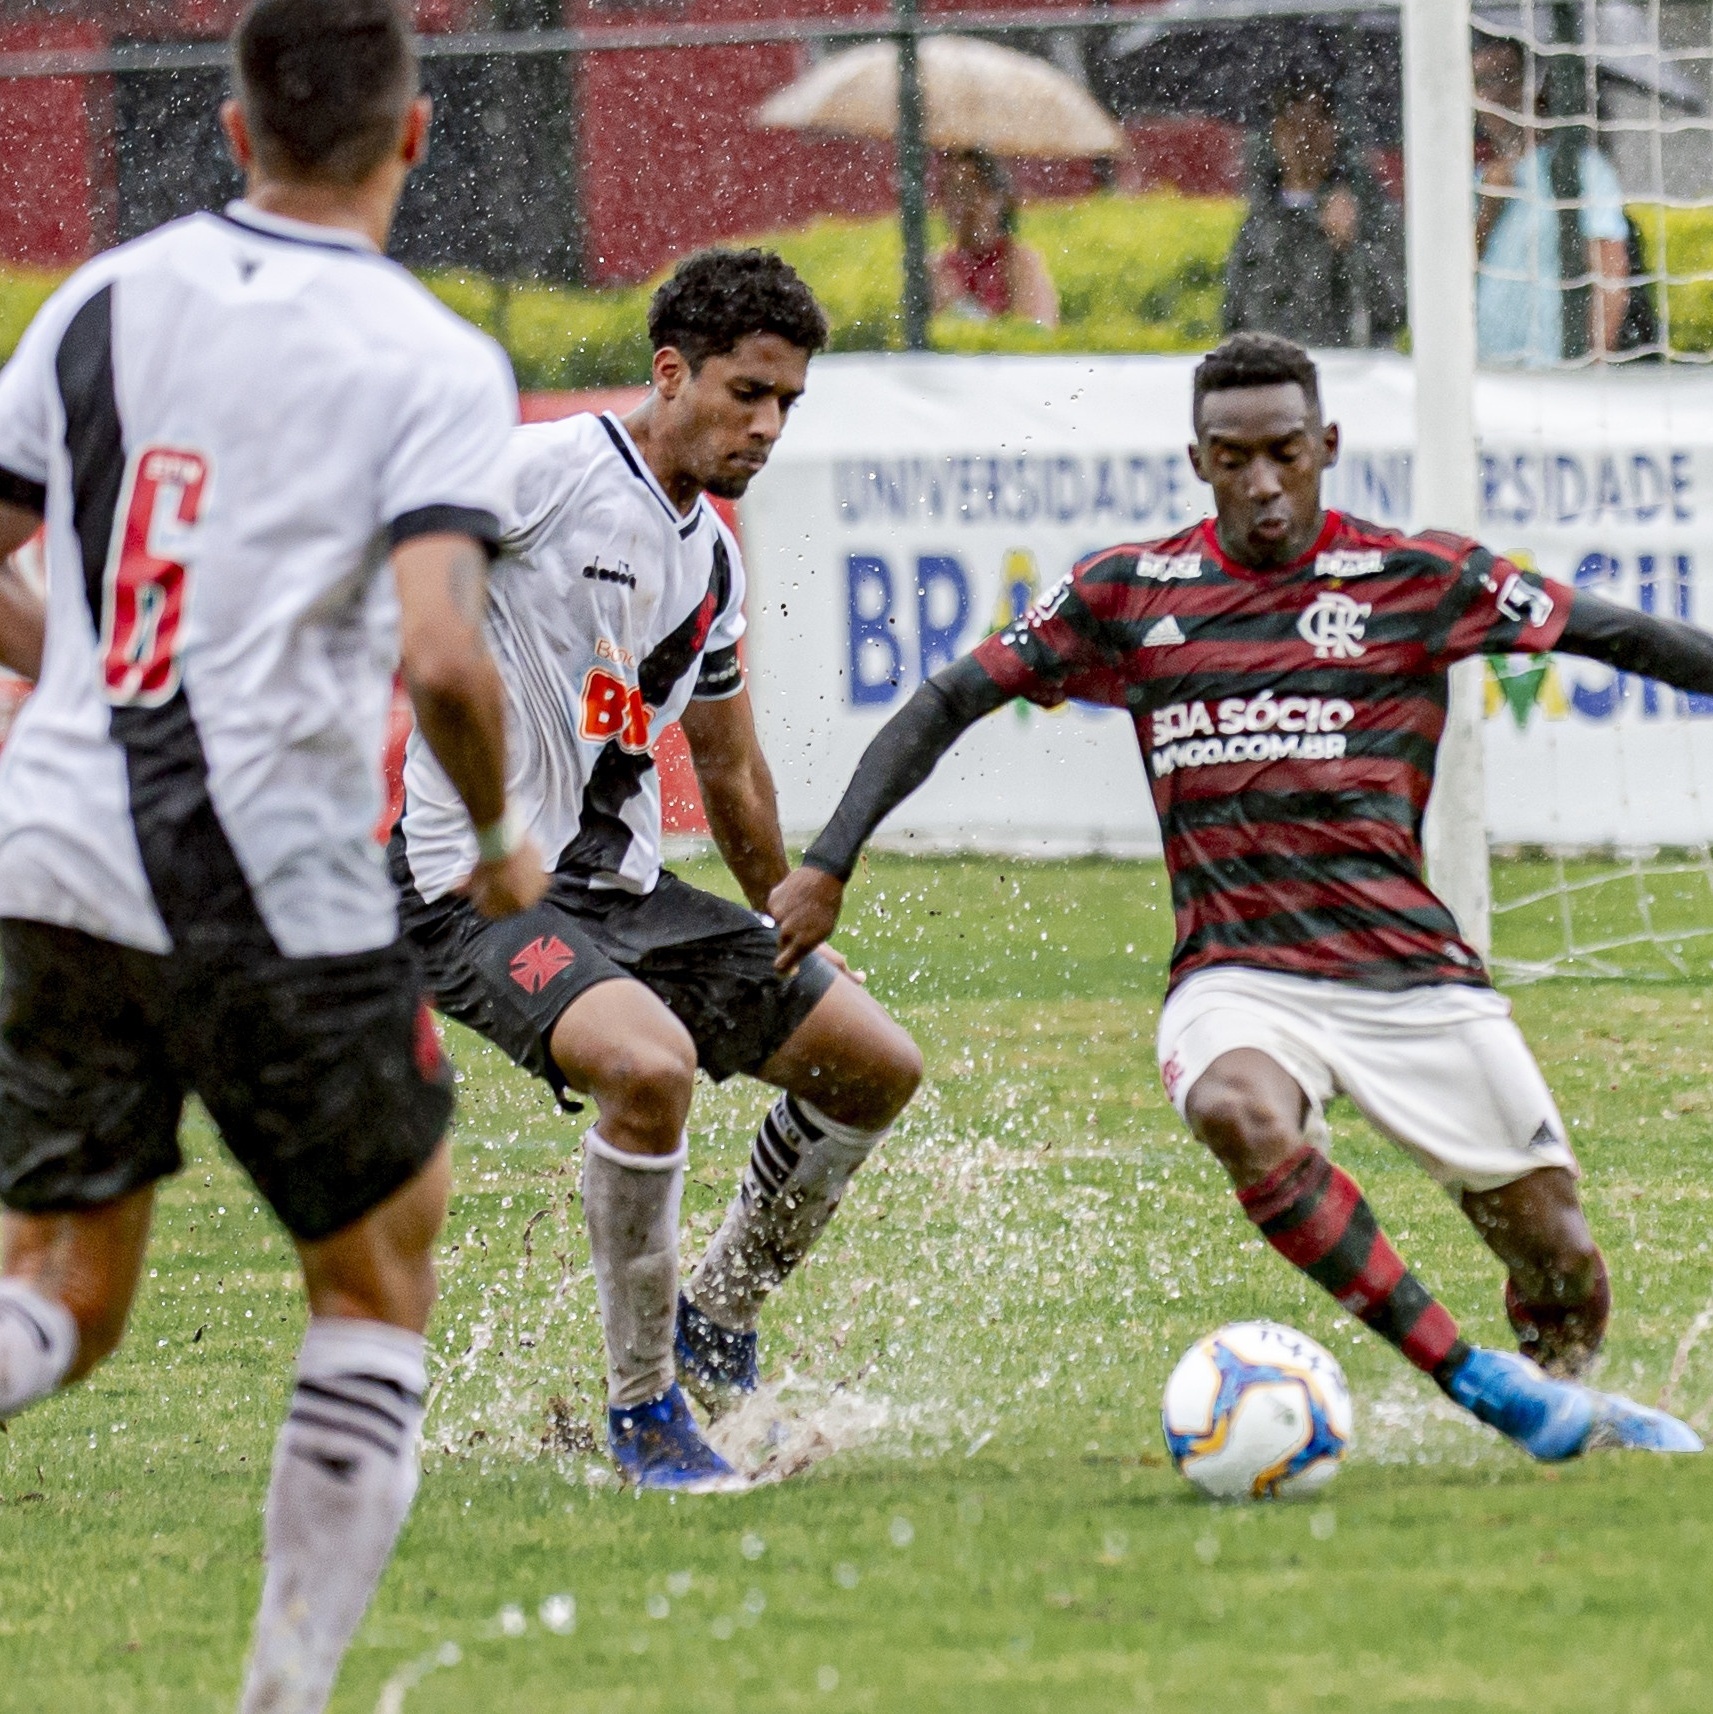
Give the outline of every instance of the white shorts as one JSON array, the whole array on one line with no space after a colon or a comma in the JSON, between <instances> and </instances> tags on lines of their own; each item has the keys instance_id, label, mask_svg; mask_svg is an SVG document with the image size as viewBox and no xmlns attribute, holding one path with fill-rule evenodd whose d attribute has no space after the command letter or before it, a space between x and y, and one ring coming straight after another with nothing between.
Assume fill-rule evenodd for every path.
<instances>
[{"instance_id":1,"label":"white shorts","mask_svg":"<svg viewBox=\"0 0 1713 1714\"><path fill-rule=\"evenodd\" d=\"M1330 1147L1323 1106L1334 1094L1346 1094L1370 1122L1416 1159L1450 1193L1491 1190L1548 1165L1579 1172L1559 1112L1503 996L1491 989L1457 985L1425 985L1394 992L1233 966L1193 974L1169 997L1161 1016L1157 1048L1165 1089L1182 1116L1189 1093L1215 1059L1240 1047L1261 1050L1299 1083L1311 1107L1304 1134L1323 1153Z\"/></svg>"}]
</instances>

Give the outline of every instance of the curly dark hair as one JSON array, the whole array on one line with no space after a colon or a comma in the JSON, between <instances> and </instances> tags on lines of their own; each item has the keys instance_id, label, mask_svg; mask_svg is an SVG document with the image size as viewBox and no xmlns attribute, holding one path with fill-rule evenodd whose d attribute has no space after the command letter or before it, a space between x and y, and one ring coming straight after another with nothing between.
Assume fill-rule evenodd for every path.
<instances>
[{"instance_id":1,"label":"curly dark hair","mask_svg":"<svg viewBox=\"0 0 1713 1714\"><path fill-rule=\"evenodd\" d=\"M830 329L827 318L807 285L779 255L756 248L741 250L712 248L686 258L652 296L647 325L654 350L672 347L682 352L694 372L710 357L728 354L749 334L772 333L811 355L826 346Z\"/></svg>"},{"instance_id":2,"label":"curly dark hair","mask_svg":"<svg viewBox=\"0 0 1713 1714\"><path fill-rule=\"evenodd\" d=\"M1320 405L1317 368L1302 345L1281 336L1263 332L1242 332L1229 336L1195 368L1193 387L1193 418L1199 425L1202 401L1211 392L1294 383L1301 387L1309 404L1318 412Z\"/></svg>"}]
</instances>

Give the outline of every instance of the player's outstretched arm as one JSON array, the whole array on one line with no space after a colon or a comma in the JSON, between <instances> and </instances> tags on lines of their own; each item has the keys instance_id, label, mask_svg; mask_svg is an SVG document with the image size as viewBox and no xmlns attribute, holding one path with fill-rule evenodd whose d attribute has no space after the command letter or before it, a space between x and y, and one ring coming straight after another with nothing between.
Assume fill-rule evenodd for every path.
<instances>
[{"instance_id":1,"label":"player's outstretched arm","mask_svg":"<svg viewBox=\"0 0 1713 1714\"><path fill-rule=\"evenodd\" d=\"M41 514L12 502L0 501L0 664L32 680L39 676L45 629L45 608L41 596L26 580L11 557L41 528Z\"/></svg>"},{"instance_id":2,"label":"player's outstretched arm","mask_svg":"<svg viewBox=\"0 0 1713 1714\"><path fill-rule=\"evenodd\" d=\"M711 833L724 861L754 909L763 909L772 890L790 869L779 824L775 784L757 735L749 692L745 689L716 700L691 700L679 720L687 739Z\"/></svg>"},{"instance_id":3,"label":"player's outstretched arm","mask_svg":"<svg viewBox=\"0 0 1713 1714\"><path fill-rule=\"evenodd\" d=\"M1686 691L1713 694L1713 636L1685 622L1624 608L1583 591L1576 592L1569 616L1555 647L1561 651L1602 662L1619 670L1644 676Z\"/></svg>"},{"instance_id":4,"label":"player's outstretched arm","mask_svg":"<svg viewBox=\"0 0 1713 1714\"><path fill-rule=\"evenodd\" d=\"M472 903L486 916L501 917L530 907L542 897L548 883L535 841L509 823L506 810L505 694L502 681L486 645L481 626L486 580L486 554L478 542L463 535L437 534L413 538L395 549L392 558L401 603L401 665L421 732L461 797L477 830L480 858L467 884Z\"/></svg>"},{"instance_id":5,"label":"player's outstretched arm","mask_svg":"<svg viewBox=\"0 0 1713 1714\"><path fill-rule=\"evenodd\" d=\"M976 661L966 656L927 680L870 742L831 820L804 857L803 865L774 887L767 908L778 924L780 950L777 967L789 972L834 931L842 905L844 889L865 843L883 819L921 784L965 730L1011 698Z\"/></svg>"}]
</instances>

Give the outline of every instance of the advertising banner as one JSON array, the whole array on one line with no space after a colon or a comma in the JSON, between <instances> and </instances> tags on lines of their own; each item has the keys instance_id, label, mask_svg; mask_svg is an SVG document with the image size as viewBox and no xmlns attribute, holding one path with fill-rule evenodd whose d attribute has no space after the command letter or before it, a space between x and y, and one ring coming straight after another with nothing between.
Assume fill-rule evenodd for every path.
<instances>
[{"instance_id":1,"label":"advertising banner","mask_svg":"<svg viewBox=\"0 0 1713 1714\"><path fill-rule=\"evenodd\" d=\"M1209 510L1187 456L1192 358L887 356L822 357L771 463L741 507L750 590L750 679L788 830L807 835L825 821L868 740L925 677L1004 624L1091 550L1168 534ZM1635 367L1610 373L1482 376L1477 394L1482 444L1481 536L1494 549L1623 603L1713 624L1713 376ZM1494 842L1566 846L1687 844L1713 837L1713 699L1687 696L1563 656L1500 663L1488 670L1487 821ZM1158 834L1131 726L1122 713L1075 704L1051 713L1016 705L973 729L883 831L888 842L924 848L964 845L1031 852L1158 851ZM1344 452L1328 478L1326 502L1380 523L1418 525L1411 511L1412 367L1396 354L1331 354L1321 361L1326 410L1344 429Z\"/></svg>"}]
</instances>

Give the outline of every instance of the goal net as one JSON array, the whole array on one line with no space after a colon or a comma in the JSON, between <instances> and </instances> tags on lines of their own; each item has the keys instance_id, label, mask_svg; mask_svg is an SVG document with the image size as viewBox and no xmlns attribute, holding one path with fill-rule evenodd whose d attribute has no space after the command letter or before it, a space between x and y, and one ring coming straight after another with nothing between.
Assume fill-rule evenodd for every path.
<instances>
[{"instance_id":1,"label":"goal net","mask_svg":"<svg viewBox=\"0 0 1713 1714\"><path fill-rule=\"evenodd\" d=\"M1713 10L1706 0L1555 0L1488 6L1477 0L1472 38L1473 99L1479 534L1496 549L1617 602L1713 627ZM1713 976L1713 702L1566 656L1486 662L1482 699L1494 965L1511 982L1556 975L1669 979Z\"/></svg>"}]
</instances>

